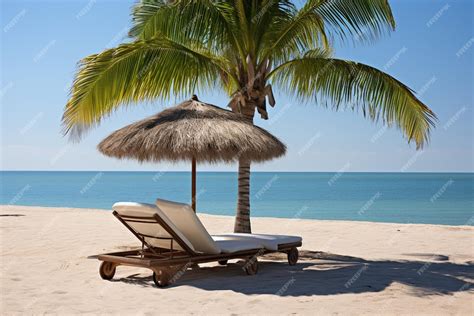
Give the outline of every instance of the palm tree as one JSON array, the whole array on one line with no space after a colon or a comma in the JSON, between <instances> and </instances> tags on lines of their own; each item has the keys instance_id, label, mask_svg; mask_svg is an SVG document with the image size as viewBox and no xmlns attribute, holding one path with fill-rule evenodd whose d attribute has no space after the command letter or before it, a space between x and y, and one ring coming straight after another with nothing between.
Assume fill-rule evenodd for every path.
<instances>
[{"instance_id":1,"label":"palm tree","mask_svg":"<svg viewBox=\"0 0 474 316\"><path fill-rule=\"evenodd\" d=\"M229 96L231 109L252 121L256 109L263 119L268 119L266 104L276 105L272 90L275 87L300 100L337 109L348 108L361 112L369 119L398 127L410 143L415 141L417 149L425 145L436 119L435 114L415 96L412 90L396 79L377 69L361 63L333 58L331 48L335 40L346 42L370 42L395 29L395 23L388 0L308 0L303 6L297 6L290 1L276 0L143 0L133 7L132 17L133 25L129 33L131 41L87 57L80 62L71 91L71 96L64 110L63 123L65 133L76 138L121 106L143 101L187 96L204 89L223 89ZM235 232L251 232L249 190L250 162L240 160L239 165L239 188Z\"/></svg>"}]
</instances>

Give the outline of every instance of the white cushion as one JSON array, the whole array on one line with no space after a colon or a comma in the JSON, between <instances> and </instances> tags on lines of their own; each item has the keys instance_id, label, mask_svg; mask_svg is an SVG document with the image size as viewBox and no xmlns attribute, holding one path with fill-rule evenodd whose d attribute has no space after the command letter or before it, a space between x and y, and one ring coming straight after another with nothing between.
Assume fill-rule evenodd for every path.
<instances>
[{"instance_id":1,"label":"white cushion","mask_svg":"<svg viewBox=\"0 0 474 316\"><path fill-rule=\"evenodd\" d=\"M131 202L119 202L114 204L112 208L120 215L137 216L154 216L154 214L158 214L158 215L186 244L190 248L195 251L193 245L179 230L173 223L157 206L150 204ZM161 225L155 223L144 223L128 222L126 223L139 233L157 237L173 238ZM145 241L149 244L155 247L159 247L169 249L170 247L170 240L163 240L146 237ZM173 249L183 250L176 241L173 241Z\"/></svg>"},{"instance_id":2,"label":"white cushion","mask_svg":"<svg viewBox=\"0 0 474 316\"><path fill-rule=\"evenodd\" d=\"M193 210L188 204L180 203L159 199L156 199L156 204L175 225L186 237L193 245L196 251L208 254L217 254L221 253L220 246L216 244L207 231Z\"/></svg>"},{"instance_id":3,"label":"white cushion","mask_svg":"<svg viewBox=\"0 0 474 316\"><path fill-rule=\"evenodd\" d=\"M222 239L218 237L213 236L213 238L215 242L219 247L221 249L222 253L231 253L239 251L256 249L254 250L257 250L263 248L259 242L258 241L250 240L243 240L233 239L235 240L227 239Z\"/></svg>"},{"instance_id":4,"label":"white cushion","mask_svg":"<svg viewBox=\"0 0 474 316\"><path fill-rule=\"evenodd\" d=\"M302 238L298 236L277 235L263 234L256 234L234 233L230 233L232 234L213 235L214 240L229 240L252 241L256 243L261 247L274 251L278 251L278 246L282 244L291 243L301 242Z\"/></svg>"}]
</instances>

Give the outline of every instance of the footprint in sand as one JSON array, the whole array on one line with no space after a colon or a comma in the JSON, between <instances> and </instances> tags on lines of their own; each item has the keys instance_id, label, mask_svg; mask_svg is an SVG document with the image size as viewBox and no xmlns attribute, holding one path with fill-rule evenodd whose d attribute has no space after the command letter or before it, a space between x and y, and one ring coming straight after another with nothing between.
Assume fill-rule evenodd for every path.
<instances>
[{"instance_id":1,"label":"footprint in sand","mask_svg":"<svg viewBox=\"0 0 474 316\"><path fill-rule=\"evenodd\" d=\"M59 270L64 270L68 269L69 265L69 263L67 262L62 263L59 267Z\"/></svg>"},{"instance_id":2,"label":"footprint in sand","mask_svg":"<svg viewBox=\"0 0 474 316\"><path fill-rule=\"evenodd\" d=\"M65 291L56 290L58 291L53 291L52 294L59 294L60 295L67 294L67 292Z\"/></svg>"}]
</instances>

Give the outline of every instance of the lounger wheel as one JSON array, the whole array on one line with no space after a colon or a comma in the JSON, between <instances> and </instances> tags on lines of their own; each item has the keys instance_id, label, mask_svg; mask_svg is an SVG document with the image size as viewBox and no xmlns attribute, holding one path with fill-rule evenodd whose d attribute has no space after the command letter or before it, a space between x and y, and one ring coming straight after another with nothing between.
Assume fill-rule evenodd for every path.
<instances>
[{"instance_id":1,"label":"lounger wheel","mask_svg":"<svg viewBox=\"0 0 474 316\"><path fill-rule=\"evenodd\" d=\"M244 268L245 272L249 275L253 275L257 274L258 270L258 262L257 258L252 258L246 262L244 266Z\"/></svg>"},{"instance_id":2,"label":"lounger wheel","mask_svg":"<svg viewBox=\"0 0 474 316\"><path fill-rule=\"evenodd\" d=\"M153 272L153 280L156 286L162 288L168 286L170 283L171 277L169 272L165 270L161 270L159 273Z\"/></svg>"},{"instance_id":3,"label":"lounger wheel","mask_svg":"<svg viewBox=\"0 0 474 316\"><path fill-rule=\"evenodd\" d=\"M228 261L229 260L220 260L218 261L219 265L227 265Z\"/></svg>"},{"instance_id":4,"label":"lounger wheel","mask_svg":"<svg viewBox=\"0 0 474 316\"><path fill-rule=\"evenodd\" d=\"M100 266L99 273L102 279L106 280L110 280L114 277L116 270L116 265L111 262L103 261Z\"/></svg>"},{"instance_id":5,"label":"lounger wheel","mask_svg":"<svg viewBox=\"0 0 474 316\"><path fill-rule=\"evenodd\" d=\"M295 247L294 247L289 250L291 251L288 251L287 256L289 265L294 265L298 262L299 254L298 249Z\"/></svg>"}]
</instances>

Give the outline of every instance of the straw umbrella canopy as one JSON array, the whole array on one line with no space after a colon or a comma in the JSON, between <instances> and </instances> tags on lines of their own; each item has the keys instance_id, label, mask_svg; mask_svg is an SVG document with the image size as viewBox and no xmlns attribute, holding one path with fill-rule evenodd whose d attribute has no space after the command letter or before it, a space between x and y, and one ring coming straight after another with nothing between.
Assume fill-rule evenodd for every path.
<instances>
[{"instance_id":1,"label":"straw umbrella canopy","mask_svg":"<svg viewBox=\"0 0 474 316\"><path fill-rule=\"evenodd\" d=\"M196 162L203 162L216 163L221 162L232 163L240 159L258 162L270 160L284 155L286 151L286 146L274 136L262 128L255 126L252 122L240 115L210 104L201 102L194 95L193 98L159 113L124 127L114 132L99 143L98 150L105 155L121 159L130 158L143 162L158 162L166 160L175 162L182 161L192 161L192 207L196 212Z\"/></svg>"}]
</instances>

